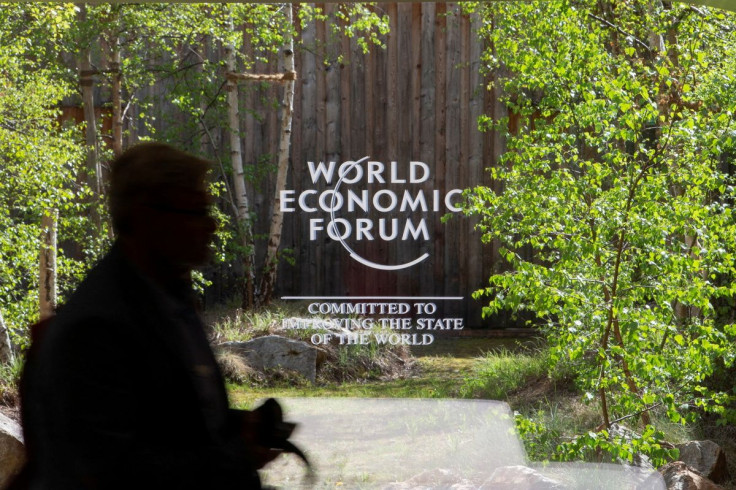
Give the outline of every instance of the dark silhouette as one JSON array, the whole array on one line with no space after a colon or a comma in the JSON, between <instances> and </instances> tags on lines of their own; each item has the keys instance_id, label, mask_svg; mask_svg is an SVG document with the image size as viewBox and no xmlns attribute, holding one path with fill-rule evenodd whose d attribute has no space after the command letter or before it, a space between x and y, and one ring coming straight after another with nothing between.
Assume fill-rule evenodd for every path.
<instances>
[{"instance_id":1,"label":"dark silhouette","mask_svg":"<svg viewBox=\"0 0 736 490\"><path fill-rule=\"evenodd\" d=\"M23 423L30 458L23 477L31 489L126 489L149 488L174 489L231 489L261 488L256 470L279 453L256 444L259 434L258 413L229 409L224 383L191 299L191 270L206 260L215 224L211 216L206 176L210 163L163 144L145 143L129 149L112 163L109 194L110 213L118 237L110 252L97 264L44 331L27 364L22 387Z\"/></svg>"}]
</instances>

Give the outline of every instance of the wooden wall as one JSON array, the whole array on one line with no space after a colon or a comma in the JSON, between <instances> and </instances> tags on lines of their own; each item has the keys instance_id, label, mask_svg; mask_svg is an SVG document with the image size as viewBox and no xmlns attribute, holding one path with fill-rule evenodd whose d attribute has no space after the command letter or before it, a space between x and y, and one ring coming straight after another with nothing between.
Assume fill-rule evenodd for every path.
<instances>
[{"instance_id":1,"label":"wooden wall","mask_svg":"<svg viewBox=\"0 0 736 490\"><path fill-rule=\"evenodd\" d=\"M482 46L477 33L478 19L462 14L455 3L389 3L375 7L390 17L391 33L384 38L385 49L374 47L365 55L356 41L334 36L331 29L334 18L314 24L300 32L305 46L297 50L296 64L299 77L296 90L292 146L292 167L286 187L298 192L313 187L306 162L357 160L367 155L384 164L397 160L403 172L411 159L427 163L432 170L432 179L424 184L388 186L401 193L405 189L446 190L490 183L485 169L493 164L501 150L502 140L491 132L481 133L477 128L478 115L502 112L479 69ZM487 283L496 256L490 245L483 245L469 218L457 215L446 223L439 221L443 213L425 213L431 238L421 242L347 241L360 255L381 264L406 262L426 252L431 257L413 268L393 272L374 270L354 261L340 244L322 235L318 241L309 241L309 218L327 217L327 213L310 214L299 212L286 214L282 246L292 250L295 264L280 263L279 295L422 296L465 296L465 302L438 302L444 316L464 316L468 326L481 326L480 302L470 299L471 292ZM281 97L281 87L251 86L243 96L245 109L243 121L245 161L257 169L274 163L278 145L278 112L274 105ZM251 189L261 233L266 233L272 197L273 176L266 175ZM275 64L259 63L255 70L261 72L275 71ZM410 217L396 212L390 216L373 214L369 217ZM332 15L333 4L318 4ZM372 184L368 189L374 192L387 186Z\"/></svg>"}]
</instances>

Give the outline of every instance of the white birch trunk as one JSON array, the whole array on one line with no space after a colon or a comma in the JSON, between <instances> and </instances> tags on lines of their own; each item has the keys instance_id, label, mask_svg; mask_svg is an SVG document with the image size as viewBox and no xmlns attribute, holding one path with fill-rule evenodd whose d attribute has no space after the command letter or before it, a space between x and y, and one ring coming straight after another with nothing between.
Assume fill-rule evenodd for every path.
<instances>
[{"instance_id":1,"label":"white birch trunk","mask_svg":"<svg viewBox=\"0 0 736 490\"><path fill-rule=\"evenodd\" d=\"M12 364L14 361L14 356L11 343L8 329L6 325L2 316L2 312L0 312L0 363L7 364Z\"/></svg>"},{"instance_id":2,"label":"white birch trunk","mask_svg":"<svg viewBox=\"0 0 736 490\"><path fill-rule=\"evenodd\" d=\"M56 264L57 234L58 210L54 209L47 214L43 215L41 223L41 240L39 263L39 296L40 318L42 320L48 318L54 314L57 304L57 268Z\"/></svg>"},{"instance_id":3,"label":"white birch trunk","mask_svg":"<svg viewBox=\"0 0 736 490\"><path fill-rule=\"evenodd\" d=\"M274 201L270 225L268 245L260 287L260 303L267 304L271 301L276 281L279 260L278 251L281 241L283 222L283 214L281 210L280 193L285 187L289 167L293 112L293 103L295 88L295 77L291 77L284 83L284 94L281 106L281 124L278 157L278 162ZM293 36L288 35L283 51L284 55L284 71L288 73L295 73L294 50ZM292 4L285 4L287 21L289 25L293 25Z\"/></svg>"},{"instance_id":4,"label":"white birch trunk","mask_svg":"<svg viewBox=\"0 0 736 490\"><path fill-rule=\"evenodd\" d=\"M110 41L111 54L109 66L111 74L112 110L112 122L113 152L116 157L122 154L123 150L123 125L122 102L122 80L120 38L117 34L112 33Z\"/></svg>"},{"instance_id":5,"label":"white birch trunk","mask_svg":"<svg viewBox=\"0 0 736 490\"><path fill-rule=\"evenodd\" d=\"M233 187L237 213L236 218L243 249L243 262L245 277L245 287L243 301L243 307L250 308L255 305L255 296L254 285L255 281L254 268L254 250L250 217L250 210L245 181L241 148L239 110L239 102L237 80L233 75L236 71L236 59L234 46L228 43L225 47L226 63L226 82L228 113L228 119L231 153L231 161L233 176ZM230 29L235 30L230 18Z\"/></svg>"}]
</instances>

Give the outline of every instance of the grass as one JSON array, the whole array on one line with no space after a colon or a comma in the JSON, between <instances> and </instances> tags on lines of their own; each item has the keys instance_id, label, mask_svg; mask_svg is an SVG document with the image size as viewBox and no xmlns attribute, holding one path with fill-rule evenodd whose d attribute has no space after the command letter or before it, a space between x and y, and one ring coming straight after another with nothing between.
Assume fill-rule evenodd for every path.
<instances>
[{"instance_id":1,"label":"grass","mask_svg":"<svg viewBox=\"0 0 736 490\"><path fill-rule=\"evenodd\" d=\"M0 404L9 407L17 407L19 400L19 396L18 387L23 366L23 360L20 356L16 356L11 364L0 364Z\"/></svg>"},{"instance_id":2,"label":"grass","mask_svg":"<svg viewBox=\"0 0 736 490\"><path fill-rule=\"evenodd\" d=\"M242 309L225 306L208 311L204 316L204 322L212 327L211 337L212 343L219 343L233 341L246 341L258 336L267 334L280 328L284 319L294 316L298 316L301 312L295 303L275 302L268 308L264 308L251 311L243 311Z\"/></svg>"},{"instance_id":3,"label":"grass","mask_svg":"<svg viewBox=\"0 0 736 490\"><path fill-rule=\"evenodd\" d=\"M439 339L428 349L416 347L411 350L415 360L409 375L389 379L358 380L351 382L320 382L314 385L299 379L283 379L267 386L234 384L229 385L232 401L238 407L251 408L257 400L269 397L323 397L386 398L390 397L405 398L479 398L508 400L509 395L521 388L530 379L543 375L545 359L537 357L529 348L508 339ZM527 352L524 354L514 354L513 350Z\"/></svg>"},{"instance_id":4,"label":"grass","mask_svg":"<svg viewBox=\"0 0 736 490\"><path fill-rule=\"evenodd\" d=\"M232 402L239 408L252 408L257 400L270 397L341 397L364 398L450 398L455 396L462 379L463 373L468 366L472 365L472 361L447 357L418 357L414 375L402 378L341 383L333 382L322 383L313 385L305 381L287 380L268 387L258 386L247 386L231 383L229 387Z\"/></svg>"},{"instance_id":5,"label":"grass","mask_svg":"<svg viewBox=\"0 0 736 490\"><path fill-rule=\"evenodd\" d=\"M544 352L540 350L527 353L512 352L504 348L496 352L490 352L477 360L471 375L465 379L460 391L460 396L464 398L477 398L501 400L507 399L510 394L520 389L528 380L541 378L547 374L548 360Z\"/></svg>"},{"instance_id":6,"label":"grass","mask_svg":"<svg viewBox=\"0 0 736 490\"><path fill-rule=\"evenodd\" d=\"M544 347L538 339L468 338L444 339L438 337L432 345L412 347L408 358L411 365L403 374L386 378L379 375L318 378L317 384L283 373L272 373L270 383L230 383L229 389L233 405L243 408L253 408L259 400L270 397L433 398L471 398L504 400L527 422L522 435L529 457L534 460L548 460L559 443L570 439L573 435L586 433L600 424L600 411L595 402L585 404L568 373L549 374L549 361ZM653 413L656 428L664 432L666 440L675 444L689 440L714 439L730 453L733 466L736 461L736 447L731 448L719 432L706 424L686 426L672 423L662 414ZM243 336L242 329L251 322L260 333L268 332L285 317L292 316L284 307L255 320L248 316L235 317L218 330L223 338ZM336 372L347 369L357 362L368 362L377 352L374 346L365 349L341 346L331 368ZM642 431L641 427L631 426L634 431Z\"/></svg>"}]
</instances>

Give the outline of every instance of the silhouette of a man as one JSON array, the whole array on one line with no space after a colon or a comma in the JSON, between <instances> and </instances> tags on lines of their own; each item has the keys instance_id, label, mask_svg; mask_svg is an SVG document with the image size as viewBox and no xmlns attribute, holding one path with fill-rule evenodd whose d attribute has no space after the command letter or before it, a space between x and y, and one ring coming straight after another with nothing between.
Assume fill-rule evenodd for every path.
<instances>
[{"instance_id":1,"label":"silhouette of a man","mask_svg":"<svg viewBox=\"0 0 736 490\"><path fill-rule=\"evenodd\" d=\"M25 430L30 456L28 474L31 488L48 489L231 489L260 488L256 469L276 455L252 443L256 424L253 413L229 409L224 383L191 300L191 270L207 259L209 242L215 229L206 178L210 163L163 144L147 143L132 147L112 163L109 194L110 214L118 237L110 252L95 266L49 326L26 373L23 404Z\"/></svg>"}]
</instances>

